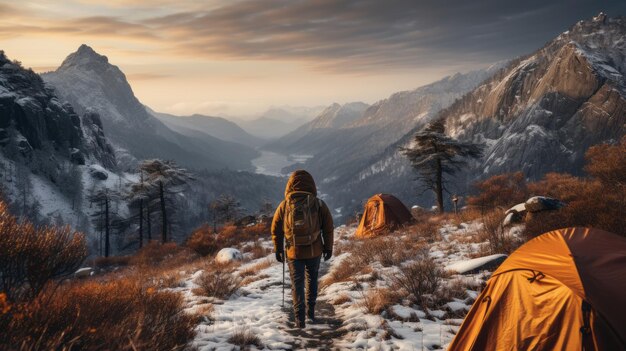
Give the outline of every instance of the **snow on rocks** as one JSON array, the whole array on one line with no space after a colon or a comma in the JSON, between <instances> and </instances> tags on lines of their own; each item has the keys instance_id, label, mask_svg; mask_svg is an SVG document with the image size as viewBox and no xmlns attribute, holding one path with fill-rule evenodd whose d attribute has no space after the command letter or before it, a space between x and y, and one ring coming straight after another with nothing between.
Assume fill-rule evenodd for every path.
<instances>
[{"instance_id":1,"label":"snow on rocks","mask_svg":"<svg viewBox=\"0 0 626 351\"><path fill-rule=\"evenodd\" d=\"M222 248L217 254L214 260L218 263L230 263L235 261L239 261L243 260L243 256L241 252L237 249L233 248Z\"/></svg>"},{"instance_id":2,"label":"snow on rocks","mask_svg":"<svg viewBox=\"0 0 626 351\"><path fill-rule=\"evenodd\" d=\"M74 273L74 277L77 278L85 278L90 276L93 275L94 271L92 267L84 267L79 269Z\"/></svg>"},{"instance_id":3,"label":"snow on rocks","mask_svg":"<svg viewBox=\"0 0 626 351\"><path fill-rule=\"evenodd\" d=\"M507 255L503 254L496 254L468 260L461 261L455 262L446 266L444 270L451 272L455 272L460 274L471 273L476 273L481 270L484 270L490 268L493 270L493 268L498 266L506 259Z\"/></svg>"}]
</instances>

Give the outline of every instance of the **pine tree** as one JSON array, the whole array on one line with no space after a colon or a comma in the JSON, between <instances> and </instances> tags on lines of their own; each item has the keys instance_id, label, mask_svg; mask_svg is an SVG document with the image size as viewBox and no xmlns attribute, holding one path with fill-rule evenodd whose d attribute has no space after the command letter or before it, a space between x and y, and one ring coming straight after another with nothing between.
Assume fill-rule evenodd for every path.
<instances>
[{"instance_id":1,"label":"pine tree","mask_svg":"<svg viewBox=\"0 0 626 351\"><path fill-rule=\"evenodd\" d=\"M127 195L127 198L129 202L129 208L136 208L138 211L138 245L141 249L143 245L143 227L144 221L148 220L148 228L150 228L149 216L146 212L150 211L149 203L154 197L155 190L149 183L144 180L144 173L140 169L140 181L131 185L130 189ZM149 231L148 240L151 240L151 234Z\"/></svg>"},{"instance_id":2,"label":"pine tree","mask_svg":"<svg viewBox=\"0 0 626 351\"><path fill-rule=\"evenodd\" d=\"M438 120L431 123L415 135L414 140L414 145L409 148L401 148L401 152L409 159L418 176L417 179L421 181L426 190L431 190L435 193L437 200L437 206L440 213L444 213L443 191L446 190L445 183L445 175L452 175L461 169L467 162L469 158L478 158L482 156L482 146L474 143L465 143L452 138L445 134L445 126L442 120Z\"/></svg>"},{"instance_id":3,"label":"pine tree","mask_svg":"<svg viewBox=\"0 0 626 351\"><path fill-rule=\"evenodd\" d=\"M104 256L109 258L110 252L110 239L112 224L118 217L116 213L113 210L113 202L119 199L120 194L115 191L106 188L102 188L89 195L88 199L91 203L95 203L99 208L99 210L92 214L93 221L97 230L104 231Z\"/></svg>"},{"instance_id":4,"label":"pine tree","mask_svg":"<svg viewBox=\"0 0 626 351\"><path fill-rule=\"evenodd\" d=\"M141 171L145 173L147 178L147 182L156 188L159 196L159 200L162 224L161 230L162 232L162 242L165 243L168 239L168 231L170 227L168 221L166 200L168 196L174 195L180 192L180 188L188 184L193 178L187 170L179 167L172 161L164 161L157 159L144 161L140 166Z\"/></svg>"}]
</instances>

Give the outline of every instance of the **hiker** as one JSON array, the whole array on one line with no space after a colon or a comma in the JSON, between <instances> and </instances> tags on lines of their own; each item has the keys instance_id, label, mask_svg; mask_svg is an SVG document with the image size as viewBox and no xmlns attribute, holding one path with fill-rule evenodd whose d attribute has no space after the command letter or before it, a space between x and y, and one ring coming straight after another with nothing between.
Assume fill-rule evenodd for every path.
<instances>
[{"instance_id":1,"label":"hiker","mask_svg":"<svg viewBox=\"0 0 626 351\"><path fill-rule=\"evenodd\" d=\"M285 191L285 198L278 207L274 215L271 228L272 237L275 248L276 259L284 265L286 259L289 267L295 320L297 328L305 328L305 316L311 324L315 322L315 308L318 286L318 272L322 255L326 261L332 257L334 227L330 210L322 200L317 198L316 186L312 176L305 170L296 170L291 175L287 183ZM306 301L305 298L305 284L306 286Z\"/></svg>"}]
</instances>

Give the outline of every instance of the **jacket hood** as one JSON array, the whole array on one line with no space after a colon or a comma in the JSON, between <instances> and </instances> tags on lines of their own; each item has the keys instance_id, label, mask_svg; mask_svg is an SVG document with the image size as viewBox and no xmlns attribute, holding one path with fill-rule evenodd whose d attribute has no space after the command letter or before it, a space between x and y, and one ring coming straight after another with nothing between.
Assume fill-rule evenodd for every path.
<instances>
[{"instance_id":1,"label":"jacket hood","mask_svg":"<svg viewBox=\"0 0 626 351\"><path fill-rule=\"evenodd\" d=\"M316 186L313 178L310 173L304 170L295 170L290 176L285 189L285 197L290 193L296 191L303 191L311 193L315 196L317 196Z\"/></svg>"}]
</instances>

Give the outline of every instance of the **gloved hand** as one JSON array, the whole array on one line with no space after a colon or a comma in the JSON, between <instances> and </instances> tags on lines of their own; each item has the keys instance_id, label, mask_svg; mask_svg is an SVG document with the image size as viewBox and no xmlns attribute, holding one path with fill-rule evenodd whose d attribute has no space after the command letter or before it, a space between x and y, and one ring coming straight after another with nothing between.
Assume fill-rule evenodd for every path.
<instances>
[{"instance_id":1,"label":"gloved hand","mask_svg":"<svg viewBox=\"0 0 626 351\"><path fill-rule=\"evenodd\" d=\"M323 253L323 255L324 261L328 261L332 256L332 251L326 250Z\"/></svg>"},{"instance_id":2,"label":"gloved hand","mask_svg":"<svg viewBox=\"0 0 626 351\"><path fill-rule=\"evenodd\" d=\"M278 251L275 253L276 259L277 261L282 263L284 260L284 252L280 251Z\"/></svg>"}]
</instances>

